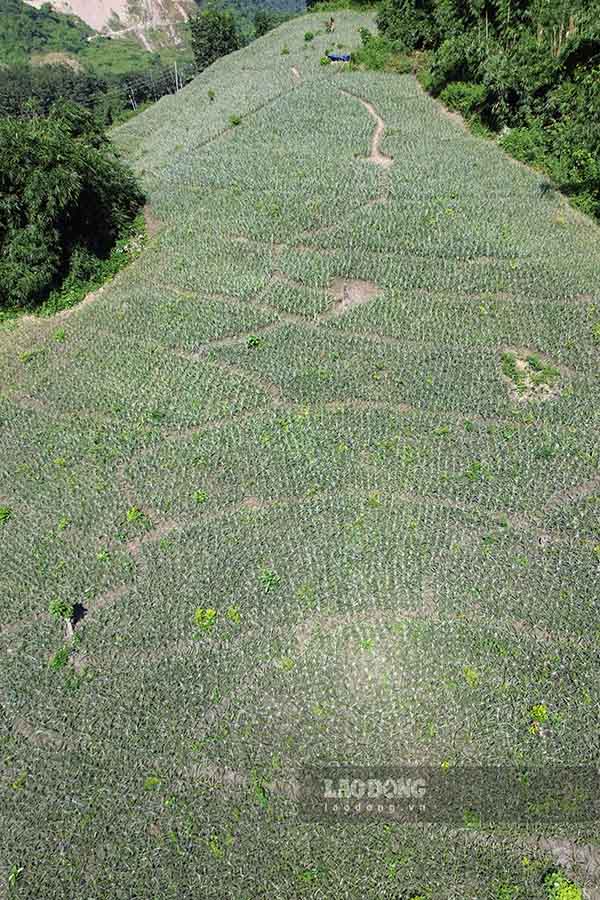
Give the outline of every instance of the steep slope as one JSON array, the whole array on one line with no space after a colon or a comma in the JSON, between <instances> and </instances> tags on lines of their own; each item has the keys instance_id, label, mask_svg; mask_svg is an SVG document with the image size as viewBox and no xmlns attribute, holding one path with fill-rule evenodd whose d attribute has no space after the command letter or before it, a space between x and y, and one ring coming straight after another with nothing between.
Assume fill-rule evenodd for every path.
<instances>
[{"instance_id":1,"label":"steep slope","mask_svg":"<svg viewBox=\"0 0 600 900\"><path fill-rule=\"evenodd\" d=\"M115 133L119 146L143 179L162 229L144 256L97 296L57 322L29 321L0 338L0 528L3 544L0 698L3 730L2 831L16 896L87 898L437 898L547 898L543 874L556 863L597 892L598 833L563 769L552 775L550 766L589 765L597 759L598 649L597 618L600 385L597 378L600 233L533 174L447 117L410 77L352 73L319 63L329 43L320 15L295 20L210 68L177 96L165 98ZM464 805L419 826L356 816L334 823L300 815L295 798L305 766L369 766L428 765L427 780L470 766ZM540 766L551 790L493 827L524 764ZM334 42L350 47L369 18L340 12ZM76 605L73 635L46 611L55 598ZM499 781L479 782L482 766L500 767ZM555 809L567 787L555 824L538 818Z\"/></svg>"}]
</instances>

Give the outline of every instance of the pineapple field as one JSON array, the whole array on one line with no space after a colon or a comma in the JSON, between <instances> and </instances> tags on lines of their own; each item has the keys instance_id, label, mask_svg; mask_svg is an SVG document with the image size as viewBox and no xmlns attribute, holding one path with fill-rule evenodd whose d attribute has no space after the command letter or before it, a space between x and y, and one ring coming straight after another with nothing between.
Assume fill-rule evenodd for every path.
<instances>
[{"instance_id":1,"label":"pineapple field","mask_svg":"<svg viewBox=\"0 0 600 900\"><path fill-rule=\"evenodd\" d=\"M561 900L600 896L598 816L555 822L490 822L465 815L464 822L316 821L298 811L298 786L305 767L425 767L449 773L461 768L598 766L600 600L600 232L540 175L509 159L495 143L472 135L408 75L361 72L325 62L329 50L344 52L360 44L359 28L375 26L367 14L339 12L334 35L324 33L324 14L297 18L210 67L177 95L166 97L116 131L113 138L144 184L158 229L134 263L73 311L8 323L0 334L0 601L1 897L73 900L317 900Z\"/></svg>"}]
</instances>

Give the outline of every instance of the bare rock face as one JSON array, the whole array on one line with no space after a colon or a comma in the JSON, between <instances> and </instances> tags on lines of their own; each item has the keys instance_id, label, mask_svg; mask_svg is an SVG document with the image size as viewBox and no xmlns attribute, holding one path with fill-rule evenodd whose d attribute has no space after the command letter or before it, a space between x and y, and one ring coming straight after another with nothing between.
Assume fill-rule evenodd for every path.
<instances>
[{"instance_id":1,"label":"bare rock face","mask_svg":"<svg viewBox=\"0 0 600 900\"><path fill-rule=\"evenodd\" d=\"M97 31L103 34L114 37L126 35L137 40L148 49L152 49L148 32L159 29L175 42L178 38L173 25L187 20L190 14L198 10L194 0L52 0L51 4L56 11L77 16ZM47 0L26 0L32 6L39 7Z\"/></svg>"}]
</instances>

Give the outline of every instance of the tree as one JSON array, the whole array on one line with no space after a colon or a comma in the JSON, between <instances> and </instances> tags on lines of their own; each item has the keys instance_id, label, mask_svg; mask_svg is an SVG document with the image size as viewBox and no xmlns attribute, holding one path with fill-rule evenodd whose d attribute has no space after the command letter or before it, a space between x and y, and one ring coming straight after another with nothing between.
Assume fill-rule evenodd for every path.
<instances>
[{"instance_id":1,"label":"tree","mask_svg":"<svg viewBox=\"0 0 600 900\"><path fill-rule=\"evenodd\" d=\"M226 11L222 11L212 7L205 10L195 17L191 19L190 24L192 39L192 48L197 69L201 71L208 67L217 59L240 48L241 44L240 36L233 13Z\"/></svg>"},{"instance_id":2,"label":"tree","mask_svg":"<svg viewBox=\"0 0 600 900\"><path fill-rule=\"evenodd\" d=\"M279 24L280 18L272 10L258 10L255 14L254 20L255 34L256 38L263 36L274 28Z\"/></svg>"},{"instance_id":3,"label":"tree","mask_svg":"<svg viewBox=\"0 0 600 900\"><path fill-rule=\"evenodd\" d=\"M31 305L41 300L71 272L82 278L108 254L122 229L134 218L144 198L132 174L116 158L107 139L90 112L64 100L52 109L48 117L10 118L0 119L0 308Z\"/></svg>"}]
</instances>

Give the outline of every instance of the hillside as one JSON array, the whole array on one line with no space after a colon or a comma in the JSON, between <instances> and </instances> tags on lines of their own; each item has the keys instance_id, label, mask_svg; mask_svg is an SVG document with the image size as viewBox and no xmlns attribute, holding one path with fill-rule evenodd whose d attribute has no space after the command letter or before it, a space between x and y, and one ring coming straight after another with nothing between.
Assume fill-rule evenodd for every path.
<instances>
[{"instance_id":1,"label":"hillside","mask_svg":"<svg viewBox=\"0 0 600 900\"><path fill-rule=\"evenodd\" d=\"M182 49L187 39L183 22L175 23L166 35L159 27L139 34L134 27L119 31L115 40L112 32L100 35L78 16L59 12L46 6L40 9L32 8L21 0L7 0L7 4L0 12L0 55L3 63L10 65L32 62L37 64L62 62L103 75L120 75L147 70L160 59L166 64L177 51L180 61L191 61L191 51ZM147 52L154 49L159 53Z\"/></svg>"},{"instance_id":2,"label":"hillside","mask_svg":"<svg viewBox=\"0 0 600 900\"><path fill-rule=\"evenodd\" d=\"M202 0L53 0L52 7L56 12L78 17L98 32L115 37L130 37L147 50L154 50L166 46L180 46L182 42L181 26L202 7ZM280 12L297 13L305 9L305 0L235 0L227 0L226 5L233 9L239 17L245 29L251 30L254 14L259 9L272 9ZM24 0L27 4L38 9L45 5L46 0ZM6 0L14 4L15 0Z\"/></svg>"},{"instance_id":3,"label":"hillside","mask_svg":"<svg viewBox=\"0 0 600 900\"><path fill-rule=\"evenodd\" d=\"M20 898L207 900L581 900L581 891L550 892L547 872L556 867L598 897L597 785L592 777L575 787L566 766L593 767L598 757L598 582L600 559L599 228L568 205L543 177L507 157L496 143L476 137L421 89L412 76L349 71L319 62L329 47L355 47L369 16L339 12L334 37L323 34L323 14L297 18L213 65L176 95L164 98L115 132L115 141L148 190L154 237L136 262L79 307L52 319L30 318L0 330L0 532L3 548L0 601L0 717L5 897ZM420 766L428 785L463 771L464 802L417 825L358 815L326 822L300 813L296 800L308 766L383 778L402 766ZM525 765L544 773L527 805L495 824L494 817L526 783ZM500 773L481 785L486 765Z\"/></svg>"},{"instance_id":4,"label":"hillside","mask_svg":"<svg viewBox=\"0 0 600 900\"><path fill-rule=\"evenodd\" d=\"M80 19L71 15L64 15L45 9L40 11L31 9L21 0L6 0L0 13L0 56L3 63L21 62L29 58L34 53L42 51L49 52L58 51L76 54L85 48L88 38L94 34L93 30Z\"/></svg>"}]
</instances>

